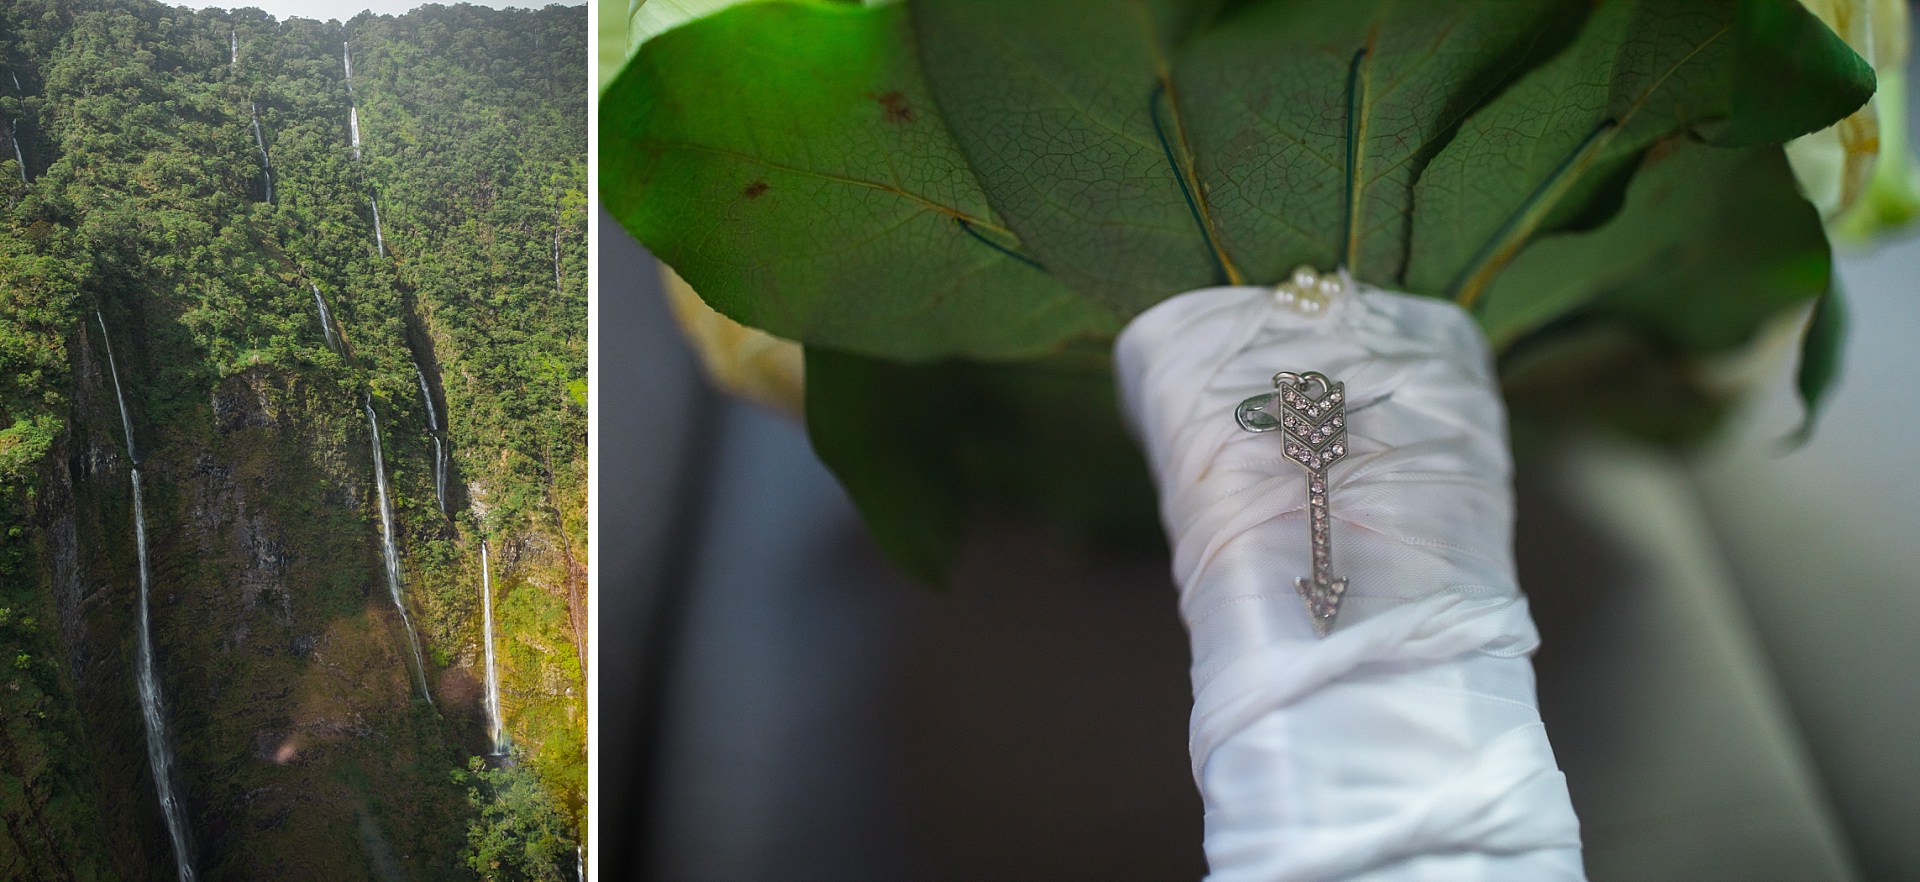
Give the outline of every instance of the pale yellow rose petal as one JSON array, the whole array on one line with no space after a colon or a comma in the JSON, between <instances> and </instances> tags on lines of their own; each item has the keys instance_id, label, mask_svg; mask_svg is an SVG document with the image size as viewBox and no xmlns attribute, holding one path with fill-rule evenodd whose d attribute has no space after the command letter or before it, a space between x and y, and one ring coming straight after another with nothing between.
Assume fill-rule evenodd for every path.
<instances>
[{"instance_id":1,"label":"pale yellow rose petal","mask_svg":"<svg viewBox=\"0 0 1920 882\"><path fill-rule=\"evenodd\" d=\"M698 355L708 375L718 388L795 417L802 415L804 402L804 357L800 344L740 324L712 309L678 274L664 265L659 268L668 303L682 331Z\"/></svg>"}]
</instances>

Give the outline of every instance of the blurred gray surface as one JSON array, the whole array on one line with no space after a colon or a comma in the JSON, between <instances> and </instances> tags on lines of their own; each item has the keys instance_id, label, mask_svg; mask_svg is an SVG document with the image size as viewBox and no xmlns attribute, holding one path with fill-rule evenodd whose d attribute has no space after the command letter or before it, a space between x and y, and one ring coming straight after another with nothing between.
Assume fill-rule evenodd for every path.
<instances>
[{"instance_id":1,"label":"blurred gray surface","mask_svg":"<svg viewBox=\"0 0 1920 882\"><path fill-rule=\"evenodd\" d=\"M1920 880L1920 719L1920 505L1920 405L1913 382L1920 369L1920 238L1908 238L1867 254L1843 254L1838 267L1851 317L1841 376L1809 444L1787 453L1780 442L1801 417L1790 383L1793 361L1788 352L1777 353L1758 399L1736 433L1693 465L1699 492L1767 654L1868 879Z\"/></svg>"},{"instance_id":2,"label":"blurred gray surface","mask_svg":"<svg viewBox=\"0 0 1920 882\"><path fill-rule=\"evenodd\" d=\"M1531 464L1520 476L1517 545L1520 574L1541 629L1544 649L1536 656L1543 715L1581 820L1588 872L1594 880L1679 880L1739 882L1860 879L1804 743L1748 623L1735 587L1680 464L1670 457L1624 444L1587 442Z\"/></svg>"},{"instance_id":3,"label":"blurred gray surface","mask_svg":"<svg viewBox=\"0 0 1920 882\"><path fill-rule=\"evenodd\" d=\"M650 257L602 211L600 217L598 310L601 336L596 377L599 430L596 452L599 544L592 550L600 585L596 598L596 636L601 664L593 673L599 696L593 759L600 781L600 803L594 807L601 836L596 874L609 879L630 878L645 801L634 796L649 789L658 739L652 733L663 714L659 704L670 653L666 635L676 633L685 570L686 512L697 510L704 495L703 435L710 433L713 397L700 380L693 357L673 330Z\"/></svg>"}]
</instances>

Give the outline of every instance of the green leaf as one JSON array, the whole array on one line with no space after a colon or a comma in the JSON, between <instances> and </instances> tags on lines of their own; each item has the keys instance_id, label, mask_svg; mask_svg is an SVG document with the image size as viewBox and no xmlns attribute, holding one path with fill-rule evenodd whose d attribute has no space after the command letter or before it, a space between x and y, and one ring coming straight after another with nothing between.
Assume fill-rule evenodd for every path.
<instances>
[{"instance_id":1,"label":"green leaf","mask_svg":"<svg viewBox=\"0 0 1920 882\"><path fill-rule=\"evenodd\" d=\"M1613 0L1598 7L1573 44L1468 118L1452 142L1433 159L1415 187L1412 252L1406 282L1415 291L1446 294L1471 304L1534 233L1564 227L1592 211L1618 176L1647 145L1689 129L1715 143L1736 145L1778 141L1825 125L1864 103L1874 89L1871 69L1793 0L1691 0Z\"/></svg>"},{"instance_id":2,"label":"green leaf","mask_svg":"<svg viewBox=\"0 0 1920 882\"><path fill-rule=\"evenodd\" d=\"M722 10L751 0L640 0L639 6L626 13L628 32L627 39L630 47L636 48L655 36L697 19L712 15ZM616 2L608 6L618 6Z\"/></svg>"},{"instance_id":3,"label":"green leaf","mask_svg":"<svg viewBox=\"0 0 1920 882\"><path fill-rule=\"evenodd\" d=\"M1662 346L1693 353L1717 352L1749 342L1768 321L1826 292L1831 276L1831 253L1817 209L1800 195L1782 149L1778 146L1731 151L1732 156L1700 157L1715 148L1688 145L1677 149L1672 160L1692 165L1699 177L1692 185L1707 193L1688 194L1687 200L1711 211L1703 226L1679 233L1658 259L1596 301L1592 311L1629 320L1644 335ZM1672 174L1686 174L1684 166Z\"/></svg>"},{"instance_id":4,"label":"green leaf","mask_svg":"<svg viewBox=\"0 0 1920 882\"><path fill-rule=\"evenodd\" d=\"M809 346L805 363L807 431L816 454L844 486L879 547L901 571L928 585L943 586L956 551L962 508L960 478L946 448L959 417L952 403L933 394L940 384L926 382L928 372L940 372L940 367L910 367Z\"/></svg>"},{"instance_id":5,"label":"green leaf","mask_svg":"<svg viewBox=\"0 0 1920 882\"><path fill-rule=\"evenodd\" d=\"M1568 39L1582 12L1578 5L1551 0L1494 2L1371 0L1347 3L1251 3L1217 21L1186 48L1173 77L1183 98L1201 186L1218 221L1218 239L1251 280L1277 282L1296 265L1347 266L1359 278L1386 285L1400 278L1406 260L1413 181L1459 122L1513 76Z\"/></svg>"},{"instance_id":6,"label":"green leaf","mask_svg":"<svg viewBox=\"0 0 1920 882\"><path fill-rule=\"evenodd\" d=\"M1839 285L1835 283L1817 301L1803 337L1796 384L1804 409L1803 420L1793 436L1793 444L1803 443L1811 437L1820 409L1840 372L1841 351L1847 331L1847 316Z\"/></svg>"},{"instance_id":7,"label":"green leaf","mask_svg":"<svg viewBox=\"0 0 1920 882\"><path fill-rule=\"evenodd\" d=\"M1709 382L1696 357L1653 344L1625 321L1598 319L1527 339L1500 360L1503 395L1508 404L1516 447L1525 439L1542 440L1569 430L1590 434L1596 425L1652 442L1676 446L1701 440L1722 423L1730 405L1723 387Z\"/></svg>"},{"instance_id":8,"label":"green leaf","mask_svg":"<svg viewBox=\"0 0 1920 882\"><path fill-rule=\"evenodd\" d=\"M1242 279L1230 260L1209 243L1210 210L1194 183L1188 129L1181 114L1187 97L1171 86L1175 51L1213 4L1196 0L1110 0L1100 3L1034 2L1030 0L911 0L915 30L934 96L997 209L1040 262L1063 282L1128 316L1181 290Z\"/></svg>"},{"instance_id":9,"label":"green leaf","mask_svg":"<svg viewBox=\"0 0 1920 882\"><path fill-rule=\"evenodd\" d=\"M1117 322L1108 312L1064 287L1039 268L993 211L926 93L901 7L866 8L831 3L759 3L734 7L649 40L603 98L601 194L612 214L718 310L744 323L815 345L909 361L957 355L998 358L1038 355L1078 338L1111 335Z\"/></svg>"},{"instance_id":10,"label":"green leaf","mask_svg":"<svg viewBox=\"0 0 1920 882\"><path fill-rule=\"evenodd\" d=\"M816 452L843 483L884 552L905 571L925 583L942 584L955 552L955 537L969 514L1004 506L1032 514L1057 532L1080 541L1152 545L1158 535L1153 492L1144 465L1121 422L1104 347L1096 351L1080 350L1024 364L942 363L910 366L809 348L807 358L807 418Z\"/></svg>"},{"instance_id":11,"label":"green leaf","mask_svg":"<svg viewBox=\"0 0 1920 882\"><path fill-rule=\"evenodd\" d=\"M1494 280L1476 312L1495 349L1503 349L1527 333L1581 309L1626 318L1664 344L1697 351L1716 350L1745 341L1766 319L1825 290L1828 274L1828 246L1816 211L1800 194L1780 147L1723 149L1675 138L1652 149L1640 164L1618 213L1596 229L1544 236L1530 245Z\"/></svg>"}]
</instances>

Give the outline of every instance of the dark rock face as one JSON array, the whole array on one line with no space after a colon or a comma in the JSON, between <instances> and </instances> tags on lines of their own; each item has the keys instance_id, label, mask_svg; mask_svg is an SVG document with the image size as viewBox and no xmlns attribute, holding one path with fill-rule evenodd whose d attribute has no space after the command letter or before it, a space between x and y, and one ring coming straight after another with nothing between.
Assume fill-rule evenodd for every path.
<instances>
[{"instance_id":1,"label":"dark rock face","mask_svg":"<svg viewBox=\"0 0 1920 882\"><path fill-rule=\"evenodd\" d=\"M251 371L230 379L215 388L211 402L215 432L226 434L250 428L273 428L278 424L275 403L269 393L269 379L264 371Z\"/></svg>"}]
</instances>

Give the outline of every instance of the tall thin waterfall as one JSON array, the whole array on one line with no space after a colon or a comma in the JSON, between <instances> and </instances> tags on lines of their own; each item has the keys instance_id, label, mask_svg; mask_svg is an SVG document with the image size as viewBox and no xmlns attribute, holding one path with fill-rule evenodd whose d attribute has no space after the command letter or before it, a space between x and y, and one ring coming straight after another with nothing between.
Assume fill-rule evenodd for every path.
<instances>
[{"instance_id":1,"label":"tall thin waterfall","mask_svg":"<svg viewBox=\"0 0 1920 882\"><path fill-rule=\"evenodd\" d=\"M344 355L331 313L315 282L309 284L312 290L328 347L337 353Z\"/></svg>"},{"instance_id":2,"label":"tall thin waterfall","mask_svg":"<svg viewBox=\"0 0 1920 882\"><path fill-rule=\"evenodd\" d=\"M357 107L350 106L350 135L353 158L357 161L362 158L361 135L357 114Z\"/></svg>"},{"instance_id":3,"label":"tall thin waterfall","mask_svg":"<svg viewBox=\"0 0 1920 882\"><path fill-rule=\"evenodd\" d=\"M486 671L486 706L489 724L489 733L493 755L504 755L508 749L508 738L502 717L494 642L493 607L490 584L490 568L487 545L483 540L481 547L483 582L483 604L484 648Z\"/></svg>"},{"instance_id":4,"label":"tall thin waterfall","mask_svg":"<svg viewBox=\"0 0 1920 882\"><path fill-rule=\"evenodd\" d=\"M440 423L428 385L424 378L424 374L417 363L414 364L421 394L426 406L429 423L430 436L434 443L434 467L436 499L442 512L446 513L446 484L448 460L446 446L444 441L445 429Z\"/></svg>"},{"instance_id":5,"label":"tall thin waterfall","mask_svg":"<svg viewBox=\"0 0 1920 882\"><path fill-rule=\"evenodd\" d=\"M108 332L102 315L96 311L108 357L130 463L139 581L137 643L137 684L145 730L147 751L163 816L173 848L178 878L183 882L193 882L196 876L192 863L184 802L178 790L174 774L174 757L167 733L164 705L155 669L150 614L150 566L145 527L141 473L129 417Z\"/></svg>"},{"instance_id":6,"label":"tall thin waterfall","mask_svg":"<svg viewBox=\"0 0 1920 882\"><path fill-rule=\"evenodd\" d=\"M230 66L237 65L237 30L230 29Z\"/></svg>"},{"instance_id":7,"label":"tall thin waterfall","mask_svg":"<svg viewBox=\"0 0 1920 882\"><path fill-rule=\"evenodd\" d=\"M560 231L559 217L556 215L556 224L553 237L552 246L554 272L556 287L556 293L564 295L564 289L562 281L561 264Z\"/></svg>"},{"instance_id":8,"label":"tall thin waterfall","mask_svg":"<svg viewBox=\"0 0 1920 882\"><path fill-rule=\"evenodd\" d=\"M369 195L369 200L372 210L377 249L379 256L383 257L387 256L384 244L384 239L377 199Z\"/></svg>"},{"instance_id":9,"label":"tall thin waterfall","mask_svg":"<svg viewBox=\"0 0 1920 882\"><path fill-rule=\"evenodd\" d=\"M258 117L257 103L250 103L250 109L252 120L252 130L256 140L256 145L261 158L265 183L265 201L271 204L274 200L274 189L273 174L270 158L264 143L264 139L261 124Z\"/></svg>"},{"instance_id":10,"label":"tall thin waterfall","mask_svg":"<svg viewBox=\"0 0 1920 882\"><path fill-rule=\"evenodd\" d=\"M28 182L28 178L25 161L20 145L18 132L19 124L19 119L11 119L8 138L13 147L19 169L20 178L23 183Z\"/></svg>"},{"instance_id":11,"label":"tall thin waterfall","mask_svg":"<svg viewBox=\"0 0 1920 882\"><path fill-rule=\"evenodd\" d=\"M350 48L350 42L343 41L343 58L344 76L348 83L349 90L351 88L352 70Z\"/></svg>"},{"instance_id":12,"label":"tall thin waterfall","mask_svg":"<svg viewBox=\"0 0 1920 882\"><path fill-rule=\"evenodd\" d=\"M434 461L436 501L443 515L446 511L446 500L445 496L447 455L443 438L438 434L430 435L434 443Z\"/></svg>"},{"instance_id":13,"label":"tall thin waterfall","mask_svg":"<svg viewBox=\"0 0 1920 882\"><path fill-rule=\"evenodd\" d=\"M391 598L398 611L406 631L413 660L417 684L423 697L432 706L433 701L426 682L424 664L416 632L407 609L402 590L401 566L376 414L369 398L364 406L370 425L383 544L383 557Z\"/></svg>"},{"instance_id":14,"label":"tall thin waterfall","mask_svg":"<svg viewBox=\"0 0 1920 882\"><path fill-rule=\"evenodd\" d=\"M19 168L20 177L23 183L28 181L26 165L19 141L19 120L15 118L10 120L8 139L12 145ZM9 70L9 74L16 93L16 97L24 98L23 90L15 72Z\"/></svg>"},{"instance_id":15,"label":"tall thin waterfall","mask_svg":"<svg viewBox=\"0 0 1920 882\"><path fill-rule=\"evenodd\" d=\"M417 381L426 407L429 420L429 427L431 431L437 432L441 430L435 406L422 370L416 362L415 366Z\"/></svg>"}]
</instances>

